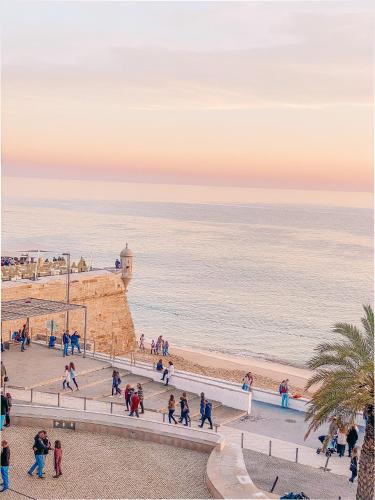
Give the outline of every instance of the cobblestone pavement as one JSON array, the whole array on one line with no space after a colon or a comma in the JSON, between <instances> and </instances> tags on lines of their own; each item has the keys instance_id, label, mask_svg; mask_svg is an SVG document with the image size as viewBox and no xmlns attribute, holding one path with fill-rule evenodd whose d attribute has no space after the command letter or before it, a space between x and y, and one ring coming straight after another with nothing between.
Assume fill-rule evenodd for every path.
<instances>
[{"instance_id":1,"label":"cobblestone pavement","mask_svg":"<svg viewBox=\"0 0 375 500\"><path fill-rule=\"evenodd\" d=\"M205 485L205 474L208 454L145 441L88 433L54 429L48 430L48 436L53 446L55 439L61 439L63 451L62 471L64 475L57 479L53 479L53 451L47 456L45 480L38 479L35 472L34 477L27 476L27 471L35 459L32 449L33 439L39 429L27 427L11 427L3 432L2 438L9 442L11 452L10 487L14 491L9 491L2 495L4 499L25 499L18 492L34 499L81 498L101 499L112 498L212 498Z\"/></svg>"},{"instance_id":2,"label":"cobblestone pavement","mask_svg":"<svg viewBox=\"0 0 375 500\"><path fill-rule=\"evenodd\" d=\"M282 495L291 492L299 492L303 491L310 499L322 499L327 500L340 498L343 500L347 500L355 499L357 483L351 484L348 480L351 474L348 468L348 473L347 478L299 464L296 464L285 460L269 456L256 452L244 449L243 453L247 470L256 487L269 492L277 475L279 478L274 493Z\"/></svg>"}]
</instances>

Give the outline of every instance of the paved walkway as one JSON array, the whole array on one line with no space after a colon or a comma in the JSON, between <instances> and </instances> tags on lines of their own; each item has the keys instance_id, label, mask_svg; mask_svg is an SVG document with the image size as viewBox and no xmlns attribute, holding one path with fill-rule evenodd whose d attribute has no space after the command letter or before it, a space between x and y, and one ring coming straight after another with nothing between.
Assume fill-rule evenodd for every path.
<instances>
[{"instance_id":1,"label":"paved walkway","mask_svg":"<svg viewBox=\"0 0 375 500\"><path fill-rule=\"evenodd\" d=\"M212 498L205 484L205 474L208 454L147 441L142 441L110 435L105 436L93 433L75 432L57 429L47 430L52 445L56 439L61 440L63 451L62 470L64 475L57 479L53 479L53 457L50 453L47 457L44 480L28 476L27 471L33 462L32 442L38 429L30 427L12 427L5 430L3 438L9 442L11 453L10 488L34 499L53 498L164 498ZM21 495L8 490L3 499L25 499Z\"/></svg>"}]
</instances>

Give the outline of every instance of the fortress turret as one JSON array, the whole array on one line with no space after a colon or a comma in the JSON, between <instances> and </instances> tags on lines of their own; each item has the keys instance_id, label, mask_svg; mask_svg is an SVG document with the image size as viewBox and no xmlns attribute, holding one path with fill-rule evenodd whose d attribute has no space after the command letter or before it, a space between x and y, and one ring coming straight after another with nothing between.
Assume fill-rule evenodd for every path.
<instances>
[{"instance_id":1,"label":"fortress turret","mask_svg":"<svg viewBox=\"0 0 375 500\"><path fill-rule=\"evenodd\" d=\"M128 244L126 242L126 247L121 251L120 255L122 274L122 279L124 283L125 287L125 291L127 291L127 288L129 283L132 278L133 264L133 252L128 248Z\"/></svg>"}]
</instances>

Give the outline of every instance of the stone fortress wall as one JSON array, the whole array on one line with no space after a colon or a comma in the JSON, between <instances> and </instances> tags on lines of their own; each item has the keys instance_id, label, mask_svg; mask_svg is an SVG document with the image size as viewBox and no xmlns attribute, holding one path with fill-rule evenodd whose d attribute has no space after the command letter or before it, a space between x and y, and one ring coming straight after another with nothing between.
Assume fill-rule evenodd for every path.
<instances>
[{"instance_id":1,"label":"stone fortress wall","mask_svg":"<svg viewBox=\"0 0 375 500\"><path fill-rule=\"evenodd\" d=\"M135 334L133 321L129 308L124 285L121 274L106 270L100 270L82 273L72 274L70 282L70 303L86 305L88 310L87 339L95 341L95 350L110 354L120 355L132 349L135 344ZM2 301L31 298L36 298L48 300L66 301L66 275L41 278L36 281L25 280L2 283ZM57 337L60 337L65 327L66 312L47 316L30 318L30 331L33 338L38 334L48 334L47 321L53 319L57 324ZM69 331L79 330L83 342L84 322L84 309L76 311L69 311ZM22 328L22 324L26 322L26 320L4 322L2 326L2 334L4 342L9 339L9 333ZM112 352L112 338L114 347Z\"/></svg>"}]
</instances>

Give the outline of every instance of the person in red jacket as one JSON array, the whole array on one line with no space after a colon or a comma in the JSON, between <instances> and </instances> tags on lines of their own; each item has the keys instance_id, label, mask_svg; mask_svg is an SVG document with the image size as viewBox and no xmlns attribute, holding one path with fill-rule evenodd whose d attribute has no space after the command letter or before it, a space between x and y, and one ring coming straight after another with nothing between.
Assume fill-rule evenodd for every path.
<instances>
[{"instance_id":1,"label":"person in red jacket","mask_svg":"<svg viewBox=\"0 0 375 500\"><path fill-rule=\"evenodd\" d=\"M135 391L131 400L130 411L129 416L133 416L134 412L136 414L137 418L139 418L139 414L138 410L140 399L139 401L138 393L139 392Z\"/></svg>"}]
</instances>

